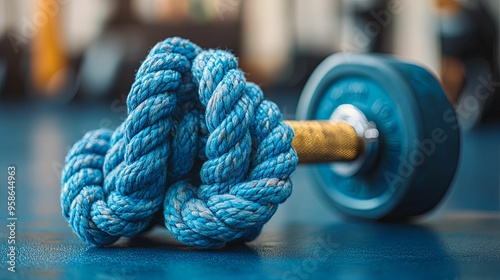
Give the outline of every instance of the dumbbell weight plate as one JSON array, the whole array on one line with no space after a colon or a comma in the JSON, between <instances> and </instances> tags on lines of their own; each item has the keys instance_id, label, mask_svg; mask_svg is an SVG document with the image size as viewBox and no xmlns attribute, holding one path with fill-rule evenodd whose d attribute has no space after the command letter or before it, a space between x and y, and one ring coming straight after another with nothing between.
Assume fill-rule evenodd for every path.
<instances>
[{"instance_id":1,"label":"dumbbell weight plate","mask_svg":"<svg viewBox=\"0 0 500 280\"><path fill-rule=\"evenodd\" d=\"M454 110L434 76L421 67L396 60L385 56L361 54L334 54L328 58L313 72L302 93L297 110L297 118L305 120L309 119L328 120L339 106L349 104L360 110L368 120L374 123L379 132L378 147L375 157L369 166L349 175L338 173L338 164L319 164L311 171L315 173L316 184L341 212L352 217L372 219L405 218L422 214L436 206L445 194L453 178L457 166L459 155L460 138Z\"/></svg>"}]
</instances>

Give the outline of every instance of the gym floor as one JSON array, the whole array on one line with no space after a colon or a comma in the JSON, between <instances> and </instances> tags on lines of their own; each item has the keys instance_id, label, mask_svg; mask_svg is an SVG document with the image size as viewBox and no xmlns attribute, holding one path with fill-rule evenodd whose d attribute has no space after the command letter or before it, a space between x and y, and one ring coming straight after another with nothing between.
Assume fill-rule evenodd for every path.
<instances>
[{"instance_id":1,"label":"gym floor","mask_svg":"<svg viewBox=\"0 0 500 280\"><path fill-rule=\"evenodd\" d=\"M2 133L0 140L0 183L5 189L0 192L1 205L7 205L7 165L16 166L16 217L16 274L7 270L8 233L7 206L0 212L2 220L0 246L3 258L0 279L151 279L155 278L258 279L451 279L498 279L500 275L500 183L499 172L500 150L497 143L500 135L500 124L483 125L462 134L463 142L459 167L452 188L443 202L429 215L412 223L374 223L343 220L319 193L308 173L308 167L300 166L294 175L294 193L281 207L256 241L246 244L237 244L214 250L198 250L186 247L173 240L164 228L157 228L139 237L121 240L114 245L102 248L86 245L75 236L62 216L59 199L60 187L60 174L66 152L86 131L100 127L116 127L126 112L116 110L107 103L99 106L82 104L51 107L9 104L0 106L0 125ZM279 104L286 117L293 116L297 100L271 91L265 95Z\"/></svg>"}]
</instances>

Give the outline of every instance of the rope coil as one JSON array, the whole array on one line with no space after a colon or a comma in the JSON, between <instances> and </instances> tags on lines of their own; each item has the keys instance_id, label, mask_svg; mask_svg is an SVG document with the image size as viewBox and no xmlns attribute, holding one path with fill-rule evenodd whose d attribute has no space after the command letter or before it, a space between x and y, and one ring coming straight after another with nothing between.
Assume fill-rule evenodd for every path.
<instances>
[{"instance_id":1,"label":"rope coil","mask_svg":"<svg viewBox=\"0 0 500 280\"><path fill-rule=\"evenodd\" d=\"M218 50L204 50L187 40L175 37L159 43L152 49L140 67L127 99L128 117L115 131L103 129L89 132L69 150L62 174L61 204L64 216L77 235L85 242L97 245L111 244L121 237L131 237L145 230L157 212L163 212L165 226L176 239L187 245L205 248L217 247L236 240L250 241L257 237L262 227L274 214L278 205L290 196L292 189L290 175L295 169L298 159L292 146L293 130L282 121L278 107L272 102L265 100L259 86L246 81L235 57L229 52Z\"/></svg>"}]
</instances>

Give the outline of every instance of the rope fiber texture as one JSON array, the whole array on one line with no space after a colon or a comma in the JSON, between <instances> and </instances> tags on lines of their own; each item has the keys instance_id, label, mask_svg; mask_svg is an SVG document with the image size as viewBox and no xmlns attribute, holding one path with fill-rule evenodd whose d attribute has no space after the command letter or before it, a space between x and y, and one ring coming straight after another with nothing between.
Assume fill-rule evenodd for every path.
<instances>
[{"instance_id":1,"label":"rope fiber texture","mask_svg":"<svg viewBox=\"0 0 500 280\"><path fill-rule=\"evenodd\" d=\"M127 99L128 117L116 130L100 129L88 133L69 150L62 174L61 206L63 214L76 234L85 242L97 245L111 244L121 237L131 237L150 228L155 216L163 215L165 226L175 238L186 245L204 248L218 247L232 241L251 241L257 237L263 225L272 217L278 206L290 196L292 189L290 175L295 169L298 159L292 146L293 130L282 121L278 107L272 102L265 100L259 86L246 81L236 59L231 53L220 50L204 50L187 40L177 37L164 40L153 47L137 72Z\"/></svg>"}]
</instances>

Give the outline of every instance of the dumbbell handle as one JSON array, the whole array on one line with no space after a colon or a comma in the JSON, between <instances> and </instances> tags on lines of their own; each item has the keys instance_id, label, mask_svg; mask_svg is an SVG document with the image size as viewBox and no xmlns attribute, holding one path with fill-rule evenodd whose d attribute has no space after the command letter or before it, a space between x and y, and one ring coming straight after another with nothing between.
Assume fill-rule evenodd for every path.
<instances>
[{"instance_id":1,"label":"dumbbell handle","mask_svg":"<svg viewBox=\"0 0 500 280\"><path fill-rule=\"evenodd\" d=\"M355 128L346 122L338 121L286 121L287 124L292 127L295 135L293 139L292 144L298 155L299 163L323 163L328 162L351 161L359 157L363 152L363 139L358 136Z\"/></svg>"}]
</instances>

